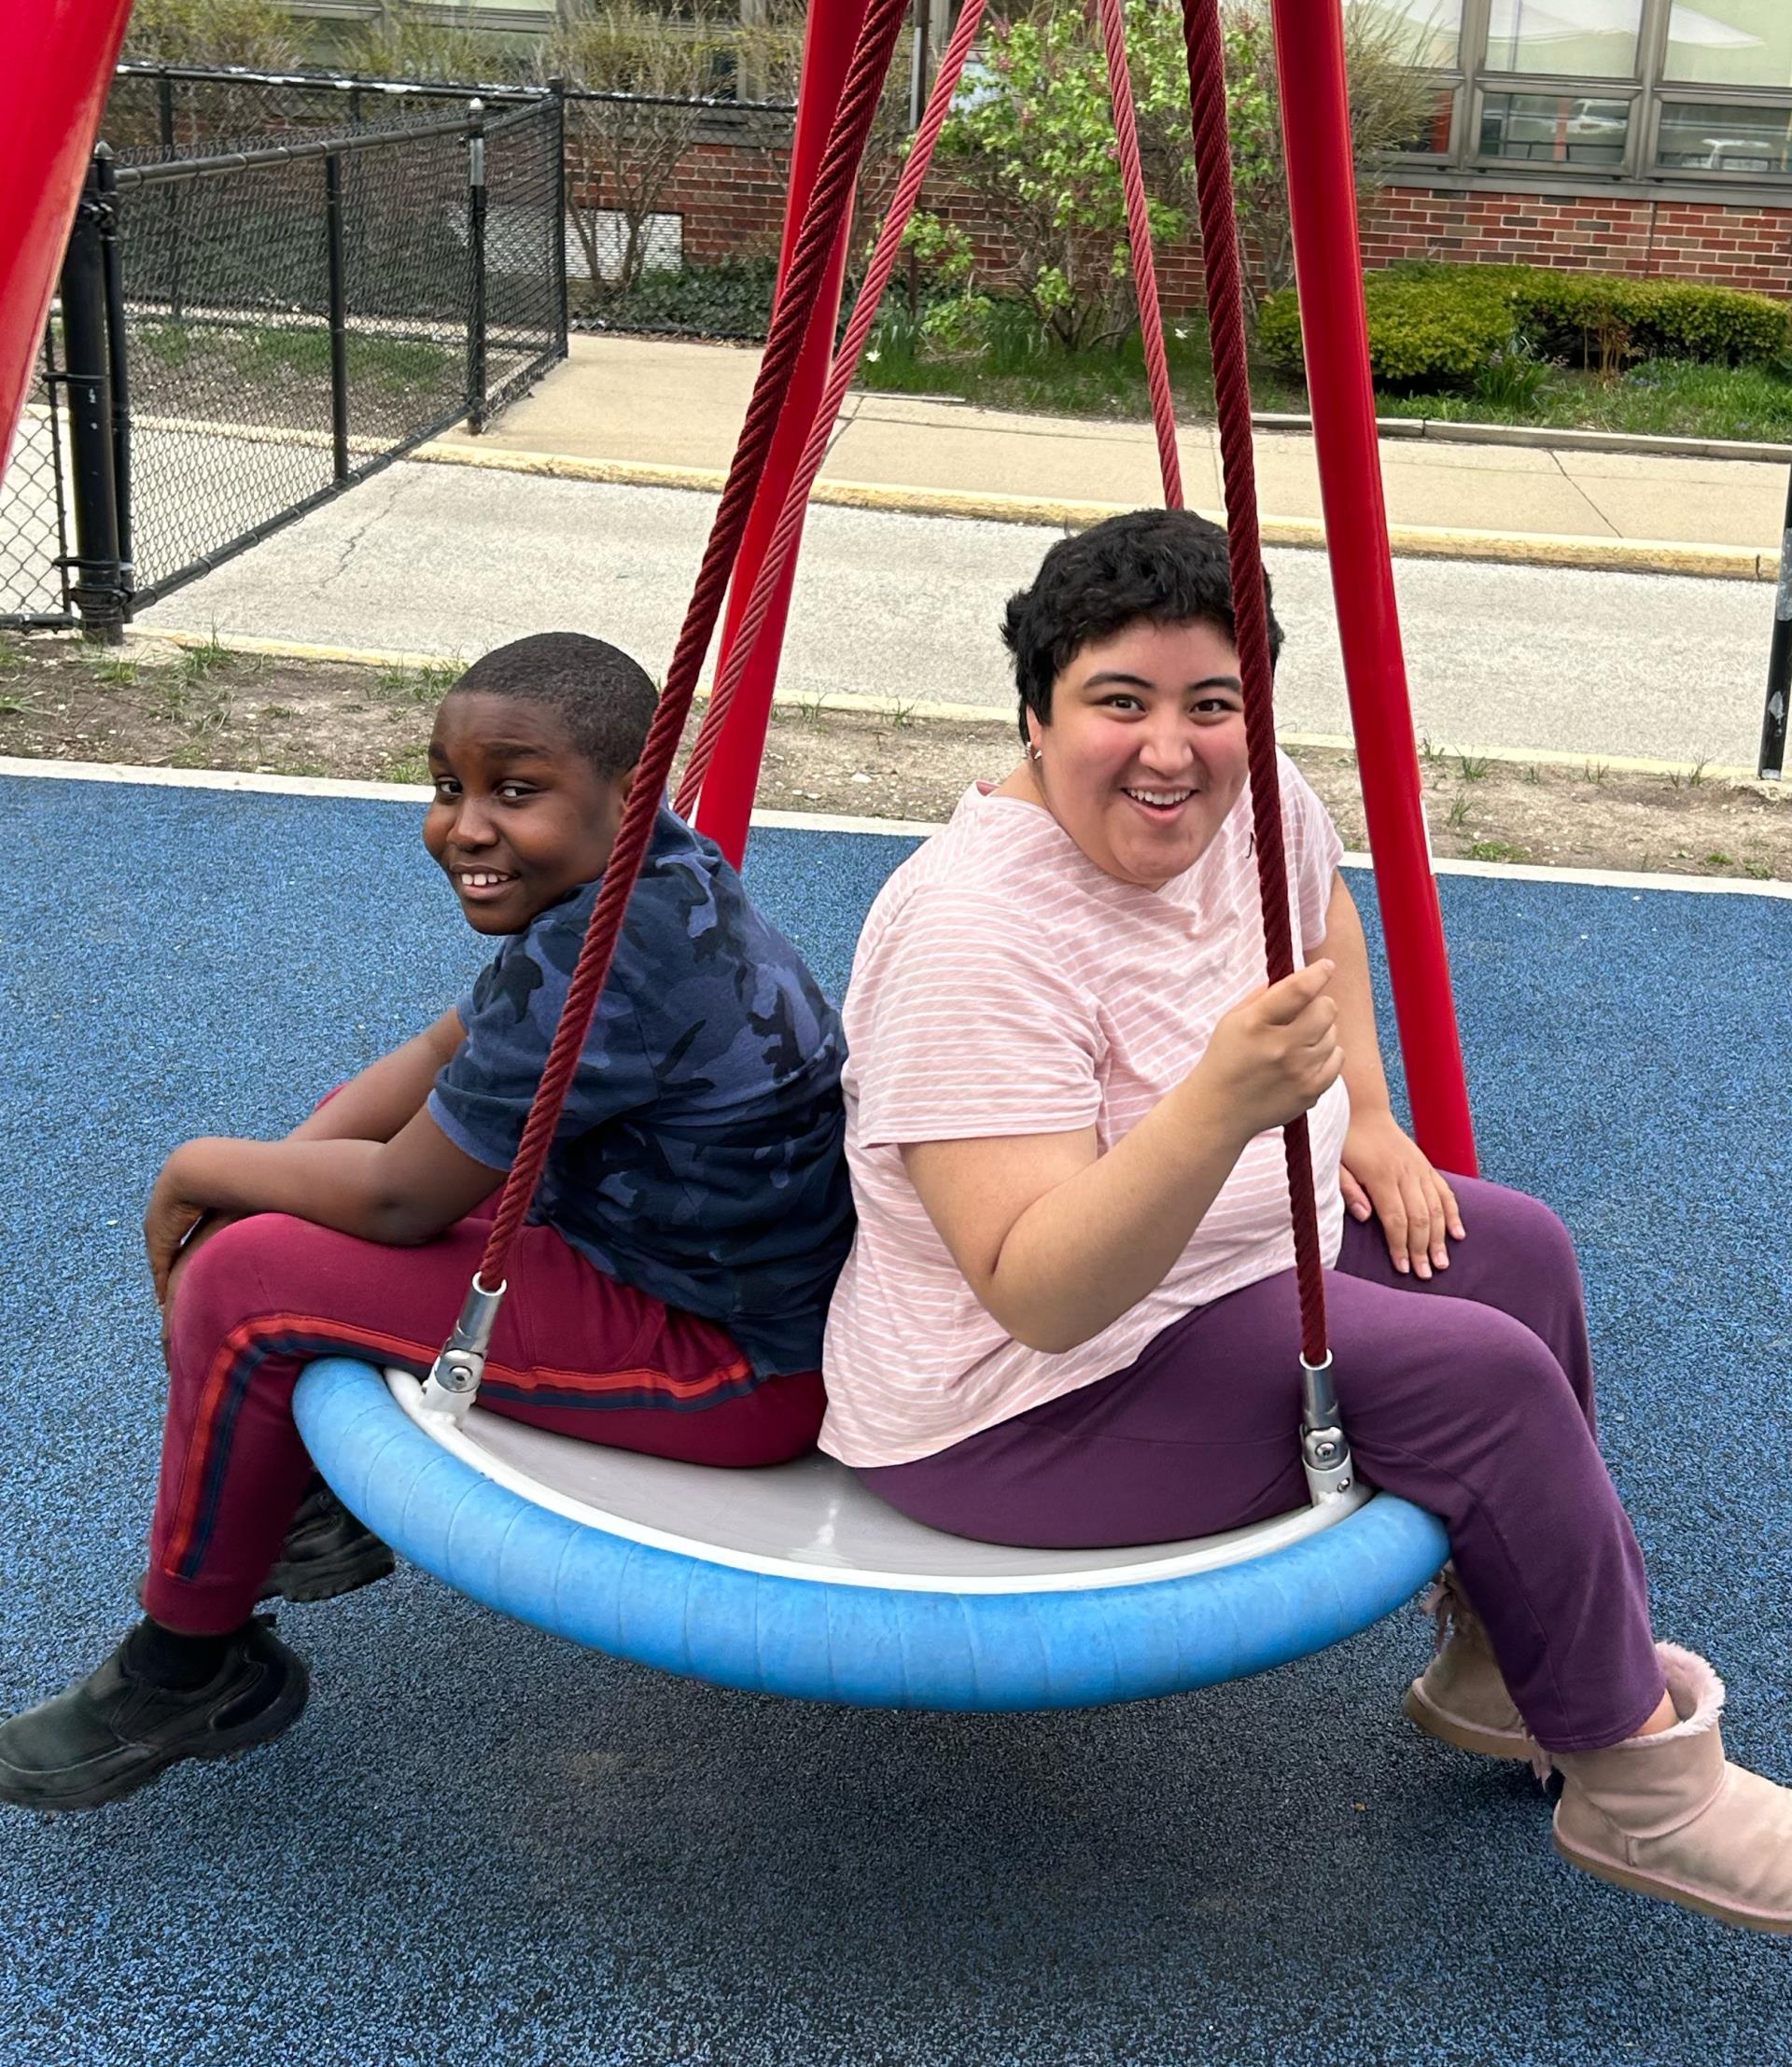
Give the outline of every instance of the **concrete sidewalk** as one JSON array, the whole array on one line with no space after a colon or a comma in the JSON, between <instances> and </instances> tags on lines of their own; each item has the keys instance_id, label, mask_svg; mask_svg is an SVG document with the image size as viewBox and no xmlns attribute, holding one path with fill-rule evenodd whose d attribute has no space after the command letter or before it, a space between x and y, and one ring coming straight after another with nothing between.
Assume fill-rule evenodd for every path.
<instances>
[{"instance_id":1,"label":"concrete sidewalk","mask_svg":"<svg viewBox=\"0 0 1792 2067\"><path fill-rule=\"evenodd\" d=\"M1446 441L1384 438L1379 449L1389 517L1400 552L1771 579L1777 564L1788 474L1780 462ZM831 500L863 500L875 508L1062 523L1066 505L1141 505L1160 496L1155 447L1149 425L1016 414L953 402L855 391L849 397L821 479ZM578 335L569 358L478 440L457 431L425 455L665 485L707 486L729 463L758 366L757 351L719 345ZM1275 543L1314 542L1322 507L1310 435L1261 429L1255 440L1260 510ZM1217 513L1223 507L1216 434L1210 426L1189 426L1180 437L1186 494L1192 506Z\"/></svg>"}]
</instances>

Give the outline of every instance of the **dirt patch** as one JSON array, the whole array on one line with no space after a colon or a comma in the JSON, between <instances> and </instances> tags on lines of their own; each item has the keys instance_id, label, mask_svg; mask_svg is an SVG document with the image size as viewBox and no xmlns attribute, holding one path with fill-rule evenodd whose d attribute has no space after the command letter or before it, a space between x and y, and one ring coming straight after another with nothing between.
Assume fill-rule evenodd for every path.
<instances>
[{"instance_id":1,"label":"dirt patch","mask_svg":"<svg viewBox=\"0 0 1792 2067\"><path fill-rule=\"evenodd\" d=\"M434 706L455 675L452 667L361 666L241 654L215 643L184 649L147 638L112 650L52 635L0 641L0 755L421 782ZM1427 817L1439 857L1792 881L1792 802L1779 789L1715 781L1695 768L1663 775L1617 772L1600 763L1522 763L1426 749L1421 756ZM807 702L778 707L768 740L759 802L767 808L928 820L943 820L972 780L1005 775L1018 754L1014 725L871 716ZM1367 845L1353 754L1296 748L1293 756L1331 810L1348 845Z\"/></svg>"}]
</instances>

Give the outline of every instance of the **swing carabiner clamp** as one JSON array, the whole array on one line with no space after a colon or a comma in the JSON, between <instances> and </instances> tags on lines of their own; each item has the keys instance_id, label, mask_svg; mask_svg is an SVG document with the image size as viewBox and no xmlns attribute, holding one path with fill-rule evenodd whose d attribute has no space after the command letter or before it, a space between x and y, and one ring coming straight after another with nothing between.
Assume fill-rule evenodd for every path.
<instances>
[{"instance_id":1,"label":"swing carabiner clamp","mask_svg":"<svg viewBox=\"0 0 1792 2067\"><path fill-rule=\"evenodd\" d=\"M457 1426L463 1423L478 1391L496 1323L508 1281L492 1290L484 1288L476 1273L454 1330L434 1362L423 1387L421 1404L425 1411L446 1415Z\"/></svg>"},{"instance_id":2,"label":"swing carabiner clamp","mask_svg":"<svg viewBox=\"0 0 1792 2067\"><path fill-rule=\"evenodd\" d=\"M1350 1447L1341 1424L1335 1387L1331 1376L1333 1358L1328 1350L1323 1364L1313 1365L1301 1357L1303 1378L1302 1459L1311 1504L1321 1506L1350 1491L1355 1481Z\"/></svg>"}]
</instances>

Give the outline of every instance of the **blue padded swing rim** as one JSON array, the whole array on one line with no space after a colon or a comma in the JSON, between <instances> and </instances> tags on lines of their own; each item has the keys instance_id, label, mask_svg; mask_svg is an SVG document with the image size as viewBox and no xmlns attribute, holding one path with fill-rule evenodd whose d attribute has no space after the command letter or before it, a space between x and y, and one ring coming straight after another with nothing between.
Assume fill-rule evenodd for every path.
<instances>
[{"instance_id":1,"label":"blue padded swing rim","mask_svg":"<svg viewBox=\"0 0 1792 2067\"><path fill-rule=\"evenodd\" d=\"M833 1585L745 1570L647 1545L548 1511L474 1470L413 1424L372 1366L334 1357L309 1367L294 1397L299 1428L320 1472L349 1508L403 1556L484 1605L594 1649L706 1682L752 1691L874 1708L987 1711L1099 1706L1226 1682L1281 1664L1357 1634L1418 1592L1449 1553L1436 1517L1384 1493L1324 1533L1251 1561L1160 1582L1054 1592L959 1593Z\"/></svg>"}]
</instances>

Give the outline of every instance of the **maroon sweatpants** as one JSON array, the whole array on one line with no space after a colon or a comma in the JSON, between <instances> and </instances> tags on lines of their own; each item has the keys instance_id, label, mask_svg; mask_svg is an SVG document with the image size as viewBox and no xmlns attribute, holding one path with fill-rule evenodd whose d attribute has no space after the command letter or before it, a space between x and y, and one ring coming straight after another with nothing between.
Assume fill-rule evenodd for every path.
<instances>
[{"instance_id":1,"label":"maroon sweatpants","mask_svg":"<svg viewBox=\"0 0 1792 2067\"><path fill-rule=\"evenodd\" d=\"M418 1249L381 1246L283 1215L258 1215L220 1230L189 1262L177 1284L168 1325L169 1397L144 1608L161 1624L194 1634L231 1631L249 1617L313 1471L291 1415L292 1389L306 1363L337 1352L427 1373L455 1320L485 1245L489 1205ZM722 1330L606 1277L549 1227L527 1225L518 1238L479 1402L484 1408L584 1440L679 1459L729 1467L783 1462L813 1446L824 1406L819 1372L755 1381L748 1358Z\"/></svg>"},{"instance_id":2,"label":"maroon sweatpants","mask_svg":"<svg viewBox=\"0 0 1792 2067\"><path fill-rule=\"evenodd\" d=\"M1486 1182L1452 1177L1468 1238L1451 1246L1451 1267L1424 1282L1394 1273L1379 1228L1349 1220L1326 1295L1342 1418L1362 1476L1442 1517L1463 1585L1483 1618L1515 1702L1541 1744L1557 1751L1604 1747L1631 1735L1659 1702L1664 1683L1653 1644L1642 1555L1595 1442L1592 1373L1581 1282L1569 1233L1535 1198ZM1299 1322L1294 1274L1287 1271L1195 1309L1161 1333L1128 1369L1031 1409L931 1457L858 1474L900 1510L940 1529L997 1543L1081 1547L1165 1542L1225 1531L1303 1505L1307 1494L1297 1449Z\"/></svg>"}]
</instances>

